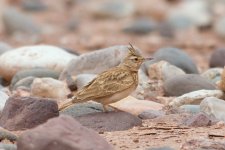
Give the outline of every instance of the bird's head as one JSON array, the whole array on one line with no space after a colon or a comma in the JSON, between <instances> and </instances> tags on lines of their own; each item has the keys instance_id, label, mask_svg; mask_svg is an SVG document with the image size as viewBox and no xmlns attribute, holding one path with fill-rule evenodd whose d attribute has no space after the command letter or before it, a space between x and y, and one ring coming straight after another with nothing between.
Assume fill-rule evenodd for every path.
<instances>
[{"instance_id":1,"label":"bird's head","mask_svg":"<svg viewBox=\"0 0 225 150\"><path fill-rule=\"evenodd\" d=\"M135 49L130 43L130 46L128 48L129 52L127 56L125 58L123 62L124 65L128 67L132 70L134 71L138 71L138 70L143 62L147 60L151 60L153 58L145 58L142 56L141 55L136 49L135 51Z\"/></svg>"}]
</instances>

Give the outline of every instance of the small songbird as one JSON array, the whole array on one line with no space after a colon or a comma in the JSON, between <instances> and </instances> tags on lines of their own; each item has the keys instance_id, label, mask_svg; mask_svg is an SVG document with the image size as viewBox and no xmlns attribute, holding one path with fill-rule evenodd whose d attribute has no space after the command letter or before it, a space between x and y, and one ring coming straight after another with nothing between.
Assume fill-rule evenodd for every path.
<instances>
[{"instance_id":1,"label":"small songbird","mask_svg":"<svg viewBox=\"0 0 225 150\"><path fill-rule=\"evenodd\" d=\"M128 55L125 58L122 63L115 67L101 73L89 83L76 93L69 101L63 102L59 105L59 109L60 111L72 105L72 104L86 102L92 100L102 104L103 106L104 112L106 112L107 111L106 106L109 104L114 103L128 96L135 90L138 84L138 71L142 63L146 60L150 60L151 58L146 59L141 56L130 43L130 47L128 47L129 51Z\"/></svg>"}]
</instances>

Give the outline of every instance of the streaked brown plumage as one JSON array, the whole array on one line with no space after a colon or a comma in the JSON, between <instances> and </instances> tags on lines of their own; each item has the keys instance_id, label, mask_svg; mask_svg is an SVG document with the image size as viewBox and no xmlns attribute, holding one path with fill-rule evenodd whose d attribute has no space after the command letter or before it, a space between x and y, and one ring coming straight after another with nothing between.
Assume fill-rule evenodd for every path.
<instances>
[{"instance_id":1,"label":"streaked brown plumage","mask_svg":"<svg viewBox=\"0 0 225 150\"><path fill-rule=\"evenodd\" d=\"M128 54L124 60L121 64L104 72L100 74L88 84L81 89L76 94L71 100L64 102L63 103L59 105L59 110L62 110L75 103L80 103L85 102L91 100L101 103L103 106L105 112L106 110L106 105L116 102L126 97L135 90L138 84L138 70L145 59L134 49L132 45L130 45Z\"/></svg>"}]
</instances>

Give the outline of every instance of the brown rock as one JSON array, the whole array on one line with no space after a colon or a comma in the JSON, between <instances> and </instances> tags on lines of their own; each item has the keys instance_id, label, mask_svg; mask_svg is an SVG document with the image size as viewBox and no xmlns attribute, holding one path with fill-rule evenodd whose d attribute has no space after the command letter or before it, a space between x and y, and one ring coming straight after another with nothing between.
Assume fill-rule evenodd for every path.
<instances>
[{"instance_id":1,"label":"brown rock","mask_svg":"<svg viewBox=\"0 0 225 150\"><path fill-rule=\"evenodd\" d=\"M0 125L5 128L9 130L20 130L34 127L45 122L46 121L50 118L55 117L59 115L57 103L55 101L48 99L43 99L32 97L10 97L7 101L0 118Z\"/></svg>"},{"instance_id":2,"label":"brown rock","mask_svg":"<svg viewBox=\"0 0 225 150\"><path fill-rule=\"evenodd\" d=\"M200 127L205 126L209 126L213 124L214 124L216 119L211 117L204 113L199 113L197 114L193 116L192 116L185 121L185 123L187 126Z\"/></svg>"},{"instance_id":3,"label":"brown rock","mask_svg":"<svg viewBox=\"0 0 225 150\"><path fill-rule=\"evenodd\" d=\"M110 112L106 113L95 113L84 115L85 116L76 117L76 121L77 120L83 125L89 128L91 128L97 131L117 131L126 130L135 126L140 126L142 123L141 119L140 119L137 117L125 112Z\"/></svg>"},{"instance_id":4,"label":"brown rock","mask_svg":"<svg viewBox=\"0 0 225 150\"><path fill-rule=\"evenodd\" d=\"M204 150L224 150L225 148L225 143L213 141L214 140L200 139L193 139L191 140L190 140L183 144L180 150L201 150L199 149Z\"/></svg>"},{"instance_id":5,"label":"brown rock","mask_svg":"<svg viewBox=\"0 0 225 150\"><path fill-rule=\"evenodd\" d=\"M19 150L112 150L112 147L101 137L91 129L89 129L80 125L76 120L71 117L62 115L60 117L52 119L46 122L46 123L35 128L25 132L19 137L17 145L18 149Z\"/></svg>"}]
</instances>

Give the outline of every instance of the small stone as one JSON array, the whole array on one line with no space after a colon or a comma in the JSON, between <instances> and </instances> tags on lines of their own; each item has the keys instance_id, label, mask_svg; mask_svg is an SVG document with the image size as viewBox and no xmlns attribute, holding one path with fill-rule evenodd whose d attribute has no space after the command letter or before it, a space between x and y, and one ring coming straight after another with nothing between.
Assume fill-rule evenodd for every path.
<instances>
[{"instance_id":1,"label":"small stone","mask_svg":"<svg viewBox=\"0 0 225 150\"><path fill-rule=\"evenodd\" d=\"M163 86L165 94L168 96L180 96L187 93L195 91L204 89L207 90L214 90L217 88L211 82L204 78L199 75L191 74L184 74L186 75L182 75L174 76L174 77L169 79L165 81Z\"/></svg>"},{"instance_id":2,"label":"small stone","mask_svg":"<svg viewBox=\"0 0 225 150\"><path fill-rule=\"evenodd\" d=\"M214 50L212 54L211 55L209 65L211 68L215 67L219 67L223 68L225 65L225 58L224 60L225 56L225 48L219 48L215 50Z\"/></svg>"},{"instance_id":3,"label":"small stone","mask_svg":"<svg viewBox=\"0 0 225 150\"><path fill-rule=\"evenodd\" d=\"M7 81L11 80L12 77L18 72L22 70L28 69L39 68L46 68L52 70L56 72L60 72L66 67L70 60L76 57L76 56L69 53L64 50L57 47L45 45L38 45L36 46L27 46L11 50L11 51L6 52L0 56L0 76L4 77Z\"/></svg>"},{"instance_id":4,"label":"small stone","mask_svg":"<svg viewBox=\"0 0 225 150\"><path fill-rule=\"evenodd\" d=\"M195 127L200 127L209 126L213 124L215 124L215 119L211 117L206 114L201 112L202 113L195 114L197 115L192 116L186 120L185 120L184 124L188 126Z\"/></svg>"},{"instance_id":5,"label":"small stone","mask_svg":"<svg viewBox=\"0 0 225 150\"><path fill-rule=\"evenodd\" d=\"M131 23L122 30L126 33L131 33L140 35L147 34L151 32L156 30L157 26L157 23L152 20L150 20L146 18L141 18L136 20L132 23Z\"/></svg>"},{"instance_id":6,"label":"small stone","mask_svg":"<svg viewBox=\"0 0 225 150\"><path fill-rule=\"evenodd\" d=\"M165 146L166 147L162 147L152 148L148 148L144 150L175 150L173 148Z\"/></svg>"},{"instance_id":7,"label":"small stone","mask_svg":"<svg viewBox=\"0 0 225 150\"><path fill-rule=\"evenodd\" d=\"M15 9L11 8L8 8L4 10L2 16L4 27L7 33L12 34L18 32L33 34L36 34L41 32L41 30L40 26L30 18L24 14L20 12Z\"/></svg>"},{"instance_id":8,"label":"small stone","mask_svg":"<svg viewBox=\"0 0 225 150\"><path fill-rule=\"evenodd\" d=\"M1 91L0 92L0 111L1 113L3 109L5 105L5 104L9 97L5 92Z\"/></svg>"},{"instance_id":9,"label":"small stone","mask_svg":"<svg viewBox=\"0 0 225 150\"><path fill-rule=\"evenodd\" d=\"M141 113L148 110L162 110L163 105L162 104L151 101L145 100L139 100L131 96L129 96L115 103L109 104L114 107L115 107L115 108L125 112L127 112L136 116L137 116Z\"/></svg>"},{"instance_id":10,"label":"small stone","mask_svg":"<svg viewBox=\"0 0 225 150\"><path fill-rule=\"evenodd\" d=\"M43 4L41 0L22 0L21 5L22 8L27 11L42 11L47 9L47 6Z\"/></svg>"},{"instance_id":11,"label":"small stone","mask_svg":"<svg viewBox=\"0 0 225 150\"><path fill-rule=\"evenodd\" d=\"M221 75L223 71L223 69L221 68L212 68L210 69L209 69L202 73L201 76L207 79L213 83L215 84L219 81L221 80Z\"/></svg>"},{"instance_id":12,"label":"small stone","mask_svg":"<svg viewBox=\"0 0 225 150\"><path fill-rule=\"evenodd\" d=\"M219 98L223 97L223 92L219 90L200 90L192 92L191 92L178 97L174 98L172 102L169 103L169 105L173 107L177 107L188 104L200 104L203 99L207 97L215 97Z\"/></svg>"},{"instance_id":13,"label":"small stone","mask_svg":"<svg viewBox=\"0 0 225 150\"><path fill-rule=\"evenodd\" d=\"M164 114L165 116L165 112L158 110L148 110L146 111L145 111L138 115L139 118L144 119L152 119L163 116Z\"/></svg>"},{"instance_id":14,"label":"small stone","mask_svg":"<svg viewBox=\"0 0 225 150\"><path fill-rule=\"evenodd\" d=\"M209 115L211 115L220 120L225 121L225 101L221 99L219 99L215 97L209 97L205 98L200 104L200 107L201 111Z\"/></svg>"},{"instance_id":15,"label":"small stone","mask_svg":"<svg viewBox=\"0 0 225 150\"><path fill-rule=\"evenodd\" d=\"M0 128L0 139L1 141L5 139L10 140L8 141L15 142L17 140L17 136L9 131L6 130L2 128Z\"/></svg>"},{"instance_id":16,"label":"small stone","mask_svg":"<svg viewBox=\"0 0 225 150\"><path fill-rule=\"evenodd\" d=\"M218 142L213 140L205 139L193 139L191 140L190 140L186 142L183 144L182 145L180 150L221 150L225 149L225 143L223 142Z\"/></svg>"},{"instance_id":17,"label":"small stone","mask_svg":"<svg viewBox=\"0 0 225 150\"><path fill-rule=\"evenodd\" d=\"M187 113L189 113L196 114L200 112L200 106L198 105L183 105L179 107L181 108L181 110Z\"/></svg>"},{"instance_id":18,"label":"small stone","mask_svg":"<svg viewBox=\"0 0 225 150\"><path fill-rule=\"evenodd\" d=\"M142 123L141 119L140 119L137 117L125 112L110 112L106 113L97 113L89 114L82 116L74 118L79 121L82 125L86 127L91 128L97 131L120 131L129 129L135 126L140 126Z\"/></svg>"},{"instance_id":19,"label":"small stone","mask_svg":"<svg viewBox=\"0 0 225 150\"><path fill-rule=\"evenodd\" d=\"M19 88L28 89L26 90L30 91L31 87L32 84L34 79L36 78L32 76L27 76L29 77L26 77L22 79L17 82L16 83L12 88L12 90L15 90Z\"/></svg>"},{"instance_id":20,"label":"small stone","mask_svg":"<svg viewBox=\"0 0 225 150\"><path fill-rule=\"evenodd\" d=\"M76 86L78 90L85 86L86 85L96 77L96 75L94 74L81 74L77 75L75 80Z\"/></svg>"},{"instance_id":21,"label":"small stone","mask_svg":"<svg viewBox=\"0 0 225 150\"><path fill-rule=\"evenodd\" d=\"M197 74L198 72L196 65L192 59L187 53L180 49L176 48L169 47L167 48L162 48L156 51L153 56L154 60L153 61L155 62L163 60L166 61L172 65L177 66L177 67L182 69L183 70L187 73L192 73ZM152 63L153 65L152 61L148 61L144 63L146 68L150 68L149 67Z\"/></svg>"},{"instance_id":22,"label":"small stone","mask_svg":"<svg viewBox=\"0 0 225 150\"><path fill-rule=\"evenodd\" d=\"M94 17L99 18L114 18L116 19L126 17L133 14L134 10L134 5L129 1L122 1L117 0L113 1L107 1L100 3L95 4L92 8L92 13Z\"/></svg>"},{"instance_id":23,"label":"small stone","mask_svg":"<svg viewBox=\"0 0 225 150\"><path fill-rule=\"evenodd\" d=\"M90 114L98 112L102 112L103 110L102 105L98 103L90 101L89 102L83 103L79 103L75 104L70 107L69 107L59 113L61 114L70 115L70 116L75 117L82 116L86 114Z\"/></svg>"},{"instance_id":24,"label":"small stone","mask_svg":"<svg viewBox=\"0 0 225 150\"><path fill-rule=\"evenodd\" d=\"M43 99L31 97L10 97L7 101L7 102L2 112L2 114L0 118L0 125L6 129L11 130L22 130L32 128L47 121L49 118L56 117L59 115L57 103L55 101L48 99Z\"/></svg>"},{"instance_id":25,"label":"small stone","mask_svg":"<svg viewBox=\"0 0 225 150\"><path fill-rule=\"evenodd\" d=\"M66 84L63 82L55 79L49 78L35 78L31 86L31 94L32 96L36 96L46 98L52 98L57 100L58 102L67 98L67 95L70 94L70 90L68 89Z\"/></svg>"},{"instance_id":26,"label":"small stone","mask_svg":"<svg viewBox=\"0 0 225 150\"><path fill-rule=\"evenodd\" d=\"M50 77L56 79L60 78L59 77L59 73L51 69L43 68L30 68L32 69L27 69L19 71L13 76L10 86L10 87L14 88L13 87L16 83L24 78L32 76L33 77L43 78L44 77Z\"/></svg>"},{"instance_id":27,"label":"small stone","mask_svg":"<svg viewBox=\"0 0 225 150\"><path fill-rule=\"evenodd\" d=\"M165 61L162 61L155 63L149 66L148 71L149 77L152 79L154 79L166 81L166 80L174 77L175 76L179 75L183 75L186 73L183 70L177 67L172 65Z\"/></svg>"},{"instance_id":28,"label":"small stone","mask_svg":"<svg viewBox=\"0 0 225 150\"><path fill-rule=\"evenodd\" d=\"M14 144L8 144L0 143L0 150L17 150L17 146Z\"/></svg>"},{"instance_id":29,"label":"small stone","mask_svg":"<svg viewBox=\"0 0 225 150\"><path fill-rule=\"evenodd\" d=\"M60 80L62 80L66 79L67 76L76 76L79 74L98 74L109 69L118 65L122 62L127 55L129 46L114 46L108 48L97 50L96 51L80 55L80 56L75 59L74 59L69 63L60 76Z\"/></svg>"},{"instance_id":30,"label":"small stone","mask_svg":"<svg viewBox=\"0 0 225 150\"><path fill-rule=\"evenodd\" d=\"M60 150L73 149L86 150L90 149L97 150L111 150L113 149L104 139L91 129L86 128L79 124L76 120L71 117L62 115L62 116L52 119L49 120L45 123L33 129L27 131L22 134L19 138L17 144L18 150Z\"/></svg>"},{"instance_id":31,"label":"small stone","mask_svg":"<svg viewBox=\"0 0 225 150\"><path fill-rule=\"evenodd\" d=\"M221 81L219 83L219 88L223 91L225 91L225 68L224 68L221 75Z\"/></svg>"}]
</instances>

